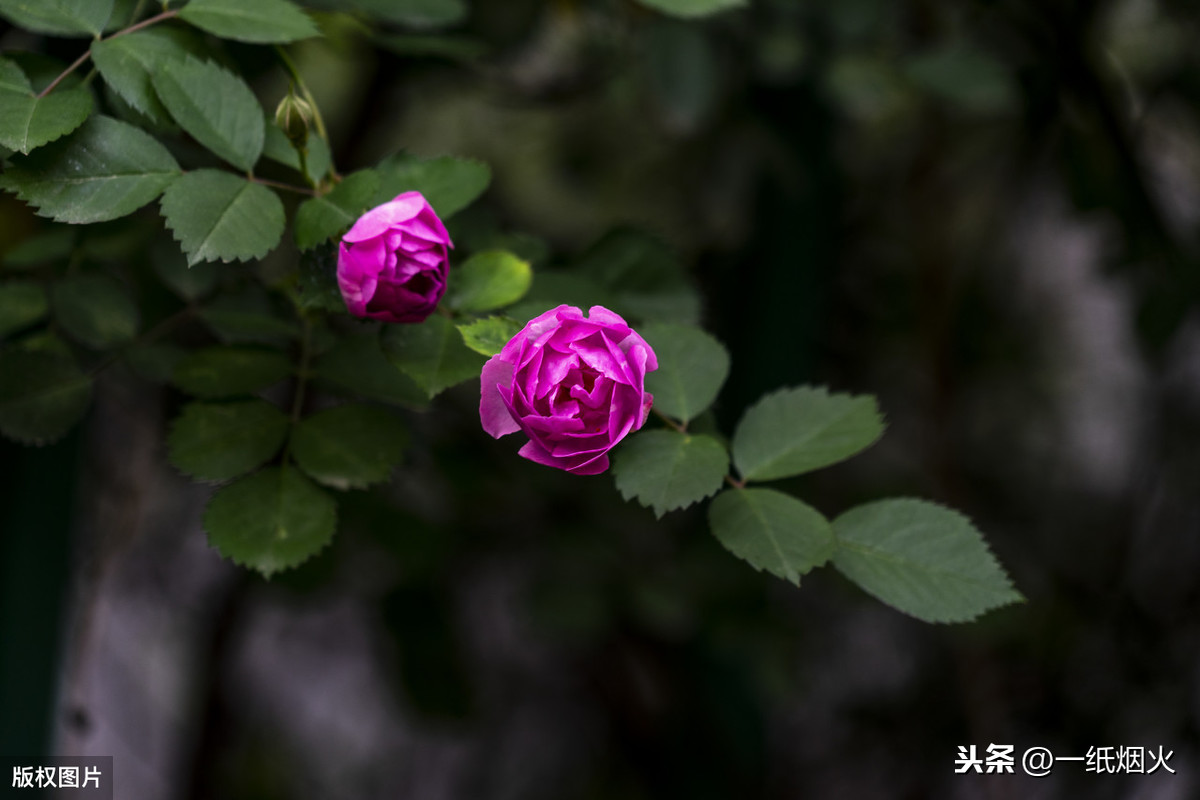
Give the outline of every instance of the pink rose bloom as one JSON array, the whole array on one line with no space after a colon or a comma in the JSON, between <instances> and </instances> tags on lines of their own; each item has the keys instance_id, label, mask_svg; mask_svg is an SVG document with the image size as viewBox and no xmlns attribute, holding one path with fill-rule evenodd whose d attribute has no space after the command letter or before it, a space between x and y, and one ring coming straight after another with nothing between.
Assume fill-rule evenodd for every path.
<instances>
[{"instance_id":1,"label":"pink rose bloom","mask_svg":"<svg viewBox=\"0 0 1200 800\"><path fill-rule=\"evenodd\" d=\"M344 236L339 248L337 276L339 286L348 310L356 316L401 323L420 323L435 309L445 291L448 266L448 251L453 245L441 221L420 192L410 191L365 213Z\"/></svg>"},{"instance_id":2,"label":"pink rose bloom","mask_svg":"<svg viewBox=\"0 0 1200 800\"><path fill-rule=\"evenodd\" d=\"M529 321L482 369L480 413L483 429L495 438L520 430L530 438L518 453L527 459L580 475L598 474L609 467L608 451L631 432L639 429L645 422L654 398L643 389L645 373L657 369L657 358L650 346L615 313L600 306L592 306L586 319L578 307L561 305Z\"/></svg>"}]
</instances>

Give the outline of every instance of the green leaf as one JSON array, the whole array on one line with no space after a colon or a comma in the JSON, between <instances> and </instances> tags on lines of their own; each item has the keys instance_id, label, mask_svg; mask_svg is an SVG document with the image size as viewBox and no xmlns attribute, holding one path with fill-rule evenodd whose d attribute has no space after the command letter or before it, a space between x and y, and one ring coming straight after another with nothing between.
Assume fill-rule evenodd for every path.
<instances>
[{"instance_id":1,"label":"green leaf","mask_svg":"<svg viewBox=\"0 0 1200 800\"><path fill-rule=\"evenodd\" d=\"M954 44L910 58L903 70L913 82L931 94L947 101L965 112L983 115L1001 113L1012 109L1018 99L1008 69L1000 62L978 48L959 44Z\"/></svg>"},{"instance_id":2,"label":"green leaf","mask_svg":"<svg viewBox=\"0 0 1200 800\"><path fill-rule=\"evenodd\" d=\"M424 407L429 397L413 380L385 357L380 345L379 336L374 333L360 333L344 336L315 362L314 371L318 377L354 394L369 399L411 407Z\"/></svg>"},{"instance_id":3,"label":"green leaf","mask_svg":"<svg viewBox=\"0 0 1200 800\"><path fill-rule=\"evenodd\" d=\"M745 481L761 481L789 477L830 465L848 458L868 447L881 437L885 426L873 396L829 394L825 388L802 387L791 389L782 389L764 396L745 412L735 431L732 449L734 462Z\"/></svg>"},{"instance_id":4,"label":"green leaf","mask_svg":"<svg viewBox=\"0 0 1200 800\"><path fill-rule=\"evenodd\" d=\"M25 154L78 128L91 114L93 102L91 93L85 88L60 88L45 97L37 97L23 71L12 61L0 58L0 145Z\"/></svg>"},{"instance_id":5,"label":"green leaf","mask_svg":"<svg viewBox=\"0 0 1200 800\"><path fill-rule=\"evenodd\" d=\"M1 263L6 267L19 270L32 268L48 263L62 261L68 258L74 249L78 238L76 229L63 226L54 226L41 233L36 234L22 241L6 252ZM0 185L4 179L0 175Z\"/></svg>"},{"instance_id":6,"label":"green leaf","mask_svg":"<svg viewBox=\"0 0 1200 800\"><path fill-rule=\"evenodd\" d=\"M113 0L0 0L0 14L16 25L37 33L64 36L98 36L104 29L112 12Z\"/></svg>"},{"instance_id":7,"label":"green leaf","mask_svg":"<svg viewBox=\"0 0 1200 800\"><path fill-rule=\"evenodd\" d=\"M429 160L422 160L403 154L398 154L383 161L377 168L381 178L381 187L371 205L375 206L392 200L401 193L414 190L421 192L443 221L467 206L485 191L491 180L491 168L482 161L445 156Z\"/></svg>"},{"instance_id":8,"label":"green leaf","mask_svg":"<svg viewBox=\"0 0 1200 800\"><path fill-rule=\"evenodd\" d=\"M749 489L728 489L717 496L709 508L709 522L714 535L730 552L759 569L798 585L802 574L826 563L834 554L835 543L830 523L816 510L792 496L774 490L753 488Z\"/></svg>"},{"instance_id":9,"label":"green leaf","mask_svg":"<svg viewBox=\"0 0 1200 800\"><path fill-rule=\"evenodd\" d=\"M80 370L70 356L52 351L9 350L0 353L0 433L14 440L29 444L43 444L59 439L82 418L90 403L92 380Z\"/></svg>"},{"instance_id":10,"label":"green leaf","mask_svg":"<svg viewBox=\"0 0 1200 800\"><path fill-rule=\"evenodd\" d=\"M673 16L685 18L697 18L711 15L732 9L747 7L750 0L639 0L643 5Z\"/></svg>"},{"instance_id":11,"label":"green leaf","mask_svg":"<svg viewBox=\"0 0 1200 800\"><path fill-rule=\"evenodd\" d=\"M639 331L655 352L658 360L658 370L646 374L646 389L654 395L654 409L685 423L696 417L712 404L729 374L730 358L723 345L707 333L694 327L669 324L656 324L643 327Z\"/></svg>"},{"instance_id":12,"label":"green leaf","mask_svg":"<svg viewBox=\"0 0 1200 800\"><path fill-rule=\"evenodd\" d=\"M186 259L180 251L164 238L161 244L168 246L155 248L151 260L154 270L167 287L185 301L195 301L207 295L216 285L220 275L220 267L211 263L201 263L189 266Z\"/></svg>"},{"instance_id":13,"label":"green leaf","mask_svg":"<svg viewBox=\"0 0 1200 800\"><path fill-rule=\"evenodd\" d=\"M275 351L229 346L218 346L195 351L177 365L173 375L173 383L186 393L205 398L220 398L257 392L279 382L292 373L292 364L287 357Z\"/></svg>"},{"instance_id":14,"label":"green leaf","mask_svg":"<svg viewBox=\"0 0 1200 800\"><path fill-rule=\"evenodd\" d=\"M196 41L182 30L160 27L104 40L93 44L91 51L94 64L109 87L135 110L147 116L151 121L160 126L169 124L171 119L169 112L159 99L152 83L152 75L169 61L184 61L189 55L198 56L203 52Z\"/></svg>"},{"instance_id":15,"label":"green leaf","mask_svg":"<svg viewBox=\"0 0 1200 800\"><path fill-rule=\"evenodd\" d=\"M271 120L266 123L263 153L263 157L276 161L302 173L299 154L280 128ZM307 153L305 163L309 180L314 184L319 183L329 171L332 158L328 143L314 131L310 130L306 140Z\"/></svg>"},{"instance_id":16,"label":"green leaf","mask_svg":"<svg viewBox=\"0 0 1200 800\"><path fill-rule=\"evenodd\" d=\"M476 352L489 357L499 353L506 343L523 328L523 324L507 317L491 316L486 318L463 324L456 325L467 347Z\"/></svg>"},{"instance_id":17,"label":"green leaf","mask_svg":"<svg viewBox=\"0 0 1200 800\"><path fill-rule=\"evenodd\" d=\"M130 341L137 335L139 318L137 308L121 283L110 277L102 275L82 275L63 279L54 285L52 291L53 308L56 321L70 336L82 343L97 349L107 349Z\"/></svg>"},{"instance_id":18,"label":"green leaf","mask_svg":"<svg viewBox=\"0 0 1200 800\"><path fill-rule=\"evenodd\" d=\"M270 296L264 292L252 290L236 294L222 294L203 307L199 313L201 318L223 342L251 342L269 344L284 344L300 335L300 328L293 318L284 317L274 306Z\"/></svg>"},{"instance_id":19,"label":"green leaf","mask_svg":"<svg viewBox=\"0 0 1200 800\"><path fill-rule=\"evenodd\" d=\"M532 283L532 270L529 263L506 251L494 250L477 253L450 272L446 295L446 301L449 307L461 312L480 312L493 310L513 304L527 293Z\"/></svg>"},{"instance_id":20,"label":"green leaf","mask_svg":"<svg viewBox=\"0 0 1200 800\"><path fill-rule=\"evenodd\" d=\"M379 175L374 170L362 170L347 176L328 194L307 200L298 207L294 223L296 244L302 250L307 250L346 230L366 211L371 207L380 185Z\"/></svg>"},{"instance_id":21,"label":"green leaf","mask_svg":"<svg viewBox=\"0 0 1200 800\"><path fill-rule=\"evenodd\" d=\"M336 277L338 253L336 245L330 241L301 253L295 289L295 301L301 309L313 309L335 314L346 314L347 310Z\"/></svg>"},{"instance_id":22,"label":"green leaf","mask_svg":"<svg viewBox=\"0 0 1200 800\"><path fill-rule=\"evenodd\" d=\"M833 566L871 595L903 612L929 622L966 622L993 608L1022 600L971 521L956 511L919 499L888 499L859 506L842 514L832 523L838 544Z\"/></svg>"},{"instance_id":23,"label":"green leaf","mask_svg":"<svg viewBox=\"0 0 1200 800\"><path fill-rule=\"evenodd\" d=\"M344 405L315 413L298 424L292 433L291 452L297 463L309 475L319 482L337 489L361 488L387 480L394 465L398 463L408 442L407 432L401 421L392 413L377 407L361 405Z\"/></svg>"},{"instance_id":24,"label":"green leaf","mask_svg":"<svg viewBox=\"0 0 1200 800\"><path fill-rule=\"evenodd\" d=\"M612 310L635 319L694 324L699 320L700 298L673 250L656 238L638 230L620 229L608 234L588 249L577 261L574 271L612 293Z\"/></svg>"},{"instance_id":25,"label":"green leaf","mask_svg":"<svg viewBox=\"0 0 1200 800\"><path fill-rule=\"evenodd\" d=\"M190 402L175 420L167 439L168 458L177 469L197 480L221 481L228 480L257 468L277 453L287 437L290 421L286 414L261 398L227 403Z\"/></svg>"},{"instance_id":26,"label":"green leaf","mask_svg":"<svg viewBox=\"0 0 1200 800\"><path fill-rule=\"evenodd\" d=\"M214 170L197 170L188 173L171 184L163 196L161 206L166 223L188 257L189 266L204 261L250 260L263 257L280 242L285 225L283 204L271 190L230 173Z\"/></svg>"},{"instance_id":27,"label":"green leaf","mask_svg":"<svg viewBox=\"0 0 1200 800\"><path fill-rule=\"evenodd\" d=\"M720 489L728 468L728 455L723 445L709 436L685 434L666 430L655 430L636 434L628 439L614 453L613 470L616 487L627 501L636 498L644 507L652 507L656 516L661 518L666 512L687 507L714 494Z\"/></svg>"},{"instance_id":28,"label":"green leaf","mask_svg":"<svg viewBox=\"0 0 1200 800\"><path fill-rule=\"evenodd\" d=\"M204 146L242 171L249 172L261 155L265 133L264 112L250 88L244 80L209 61L201 61L188 55L182 60L169 60L161 64L152 75L152 83L160 99L178 124Z\"/></svg>"},{"instance_id":29,"label":"green leaf","mask_svg":"<svg viewBox=\"0 0 1200 800\"><path fill-rule=\"evenodd\" d=\"M48 304L44 288L39 284L29 281L10 281L0 284L0 339L25 328L42 319L47 314Z\"/></svg>"},{"instance_id":30,"label":"green leaf","mask_svg":"<svg viewBox=\"0 0 1200 800\"><path fill-rule=\"evenodd\" d=\"M130 214L153 200L180 175L179 164L159 142L139 128L107 117L97 116L89 120L75 133L24 158L15 158L13 165L0 178L0 187L16 192L18 196L36 208L38 214L62 222L86 224L111 220Z\"/></svg>"},{"instance_id":31,"label":"green leaf","mask_svg":"<svg viewBox=\"0 0 1200 800\"><path fill-rule=\"evenodd\" d=\"M295 468L268 467L218 490L211 499L202 520L209 542L221 555L267 576L277 571L297 566L329 544L336 530L336 502Z\"/></svg>"},{"instance_id":32,"label":"green leaf","mask_svg":"<svg viewBox=\"0 0 1200 800\"><path fill-rule=\"evenodd\" d=\"M186 357L188 351L177 345L161 342L143 342L131 345L122 351L122 357L129 368L138 376L147 381L157 384L164 384L170 381L175 368L182 359Z\"/></svg>"},{"instance_id":33,"label":"green leaf","mask_svg":"<svg viewBox=\"0 0 1200 800\"><path fill-rule=\"evenodd\" d=\"M371 15L379 19L404 25L423 27L439 27L452 25L465 19L468 10L465 0L356 0L355 5Z\"/></svg>"},{"instance_id":34,"label":"green leaf","mask_svg":"<svg viewBox=\"0 0 1200 800\"><path fill-rule=\"evenodd\" d=\"M485 360L480 354L468 348L452 321L435 313L422 323L389 326L384 331L381 342L385 354L389 360L412 378L431 399L446 388L479 375Z\"/></svg>"},{"instance_id":35,"label":"green leaf","mask_svg":"<svg viewBox=\"0 0 1200 800\"><path fill-rule=\"evenodd\" d=\"M221 38L256 43L286 43L321 35L312 19L300 9L286 0L191 0L180 12L179 18Z\"/></svg>"},{"instance_id":36,"label":"green leaf","mask_svg":"<svg viewBox=\"0 0 1200 800\"><path fill-rule=\"evenodd\" d=\"M574 271L539 271L527 295L521 302L506 310L507 315L523 323L548 310L563 304L574 306L586 312L592 305L600 305L621 313L614 296L593 280Z\"/></svg>"}]
</instances>

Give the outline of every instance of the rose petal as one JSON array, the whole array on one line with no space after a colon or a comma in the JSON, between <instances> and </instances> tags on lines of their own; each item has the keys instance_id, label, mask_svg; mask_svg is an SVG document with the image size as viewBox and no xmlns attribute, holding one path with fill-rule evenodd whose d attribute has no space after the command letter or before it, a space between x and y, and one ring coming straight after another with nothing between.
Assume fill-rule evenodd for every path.
<instances>
[{"instance_id":1,"label":"rose petal","mask_svg":"<svg viewBox=\"0 0 1200 800\"><path fill-rule=\"evenodd\" d=\"M517 432L521 427L513 417L500 394L499 387L511 385L513 374L513 366L494 356L485 363L481 373L481 387L480 416L483 429L494 438Z\"/></svg>"},{"instance_id":2,"label":"rose petal","mask_svg":"<svg viewBox=\"0 0 1200 800\"><path fill-rule=\"evenodd\" d=\"M412 221L427 204L419 192L410 192L397 196L394 200L372 209L359 218L343 238L344 241L357 242L376 237L401 224Z\"/></svg>"},{"instance_id":3,"label":"rose petal","mask_svg":"<svg viewBox=\"0 0 1200 800\"><path fill-rule=\"evenodd\" d=\"M534 462L564 470L573 474L584 475L591 475L598 474L606 470L610 464L606 455L559 458L552 455L536 442L530 439L519 451L519 455Z\"/></svg>"}]
</instances>

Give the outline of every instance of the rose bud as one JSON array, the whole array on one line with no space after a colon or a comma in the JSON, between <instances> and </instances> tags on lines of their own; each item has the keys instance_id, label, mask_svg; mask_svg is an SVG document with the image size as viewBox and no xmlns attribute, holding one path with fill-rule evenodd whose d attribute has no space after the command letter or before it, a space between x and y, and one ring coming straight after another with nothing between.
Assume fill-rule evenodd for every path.
<instances>
[{"instance_id":1,"label":"rose bud","mask_svg":"<svg viewBox=\"0 0 1200 800\"><path fill-rule=\"evenodd\" d=\"M448 251L453 245L441 221L420 192L410 191L365 213L343 237L339 249L337 273L338 284L348 310L356 316L400 323L420 323L435 309L445 291L448 266Z\"/></svg>"},{"instance_id":2,"label":"rose bud","mask_svg":"<svg viewBox=\"0 0 1200 800\"><path fill-rule=\"evenodd\" d=\"M482 369L480 413L483 429L495 438L520 430L530 438L518 453L527 459L580 475L598 474L609 467L608 451L631 432L644 425L654 398L644 390L645 373L657 369L656 353L618 314L600 306L592 306L586 319L578 307L561 305L529 321Z\"/></svg>"}]
</instances>

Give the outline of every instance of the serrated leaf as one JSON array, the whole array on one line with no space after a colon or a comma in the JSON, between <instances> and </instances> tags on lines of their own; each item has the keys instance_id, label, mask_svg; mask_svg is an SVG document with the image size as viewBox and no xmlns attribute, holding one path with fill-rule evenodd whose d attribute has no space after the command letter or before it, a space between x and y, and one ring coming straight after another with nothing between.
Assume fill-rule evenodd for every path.
<instances>
[{"instance_id":1,"label":"serrated leaf","mask_svg":"<svg viewBox=\"0 0 1200 800\"><path fill-rule=\"evenodd\" d=\"M70 223L87 224L115 219L130 214L153 200L181 175L178 163L157 140L134 126L104 116L96 116L89 120L76 132L62 141L51 144L26 157L16 159L0 178L0 187L16 192L20 198L36 208L39 215Z\"/></svg>"},{"instance_id":2,"label":"serrated leaf","mask_svg":"<svg viewBox=\"0 0 1200 800\"><path fill-rule=\"evenodd\" d=\"M356 0L355 5L374 17L390 22L421 27L442 27L461 22L467 15L467 6L464 0Z\"/></svg>"},{"instance_id":3,"label":"serrated leaf","mask_svg":"<svg viewBox=\"0 0 1200 800\"><path fill-rule=\"evenodd\" d=\"M204 514L203 523L210 544L224 556L243 566L257 570L266 576L300 564L329 544L336 530L336 504L333 498L314 484L294 467L269 467L219 489L213 496Z\"/></svg>"},{"instance_id":4,"label":"serrated leaf","mask_svg":"<svg viewBox=\"0 0 1200 800\"><path fill-rule=\"evenodd\" d=\"M290 422L286 414L270 403L259 399L225 403L194 402L187 405L173 423L167 439L168 459L176 468L195 479L214 481L228 480L257 468L277 453L287 437Z\"/></svg>"},{"instance_id":5,"label":"serrated leaf","mask_svg":"<svg viewBox=\"0 0 1200 800\"><path fill-rule=\"evenodd\" d=\"M709 508L709 521L713 534L730 552L759 569L798 585L802 574L826 563L834 554L835 544L831 524L815 509L792 496L770 489L726 489L714 499Z\"/></svg>"},{"instance_id":6,"label":"serrated leaf","mask_svg":"<svg viewBox=\"0 0 1200 800\"><path fill-rule=\"evenodd\" d=\"M468 323L456 325L467 347L476 352L489 357L500 352L504 345L523 328L523 324L507 317L492 316Z\"/></svg>"},{"instance_id":7,"label":"serrated leaf","mask_svg":"<svg viewBox=\"0 0 1200 800\"><path fill-rule=\"evenodd\" d=\"M102 33L112 12L113 0L0 0L0 14L16 25L38 33L65 36L97 36Z\"/></svg>"},{"instance_id":8,"label":"serrated leaf","mask_svg":"<svg viewBox=\"0 0 1200 800\"><path fill-rule=\"evenodd\" d=\"M643 5L673 16L685 18L695 18L707 16L729 10L749 6L749 0L639 0Z\"/></svg>"},{"instance_id":9,"label":"serrated leaf","mask_svg":"<svg viewBox=\"0 0 1200 800\"><path fill-rule=\"evenodd\" d=\"M409 325L393 325L386 328L381 339L383 350L388 359L416 382L431 399L446 388L479 376L485 360L482 355L468 348L452 321L435 313L422 323Z\"/></svg>"},{"instance_id":10,"label":"serrated leaf","mask_svg":"<svg viewBox=\"0 0 1200 800\"><path fill-rule=\"evenodd\" d=\"M346 314L347 310L336 277L338 255L336 245L331 241L300 253L300 268L297 276L295 301L301 309L313 309L336 314Z\"/></svg>"},{"instance_id":11,"label":"serrated leaf","mask_svg":"<svg viewBox=\"0 0 1200 800\"><path fill-rule=\"evenodd\" d=\"M286 43L321 35L312 19L295 5L284 0L191 0L179 13L180 19L222 38L254 43Z\"/></svg>"},{"instance_id":12,"label":"serrated leaf","mask_svg":"<svg viewBox=\"0 0 1200 800\"><path fill-rule=\"evenodd\" d=\"M344 336L315 362L314 371L318 377L361 397L411 407L424 407L429 397L416 382L387 359L381 348L378 333L360 333Z\"/></svg>"},{"instance_id":13,"label":"serrated leaf","mask_svg":"<svg viewBox=\"0 0 1200 800\"><path fill-rule=\"evenodd\" d=\"M169 124L171 119L169 112L159 99L152 82L152 76L160 67L170 61L182 61L190 55L199 56L202 50L183 30L168 28L155 28L103 40L92 45L91 54L97 69L110 88L133 108L159 126Z\"/></svg>"},{"instance_id":14,"label":"serrated leaf","mask_svg":"<svg viewBox=\"0 0 1200 800\"><path fill-rule=\"evenodd\" d=\"M651 324L638 330L655 352L658 362L658 370L646 374L646 389L653 394L655 410L686 423L698 416L712 404L729 374L730 362L729 354L723 345L704 331L693 327L669 324Z\"/></svg>"},{"instance_id":15,"label":"serrated leaf","mask_svg":"<svg viewBox=\"0 0 1200 800\"><path fill-rule=\"evenodd\" d=\"M139 318L137 308L120 282L105 275L81 275L64 279L54 284L52 291L54 316L61 328L77 341L97 349L107 349L130 341L137 335Z\"/></svg>"},{"instance_id":16,"label":"serrated leaf","mask_svg":"<svg viewBox=\"0 0 1200 800\"><path fill-rule=\"evenodd\" d=\"M170 60L160 65L152 75L152 83L161 101L181 128L214 153L243 171L250 172L261 154L265 133L264 113L258 101L244 80L213 63L188 56L181 60Z\"/></svg>"},{"instance_id":17,"label":"serrated leaf","mask_svg":"<svg viewBox=\"0 0 1200 800\"><path fill-rule=\"evenodd\" d=\"M93 106L92 94L85 88L60 88L45 97L35 97L29 81L17 65L5 59L0 59L0 145L25 154L76 129L88 118Z\"/></svg>"},{"instance_id":18,"label":"serrated leaf","mask_svg":"<svg viewBox=\"0 0 1200 800\"><path fill-rule=\"evenodd\" d=\"M53 350L11 350L0 353L0 433L14 440L29 444L43 444L59 439L82 418L90 403L92 379L82 372L70 356Z\"/></svg>"},{"instance_id":19,"label":"serrated leaf","mask_svg":"<svg viewBox=\"0 0 1200 800\"><path fill-rule=\"evenodd\" d=\"M359 405L345 405L318 412L302 420L293 431L291 439L291 452L298 465L310 476L319 482L337 489L362 488L386 480L400 459L408 441L407 431L401 421L393 414L378 407Z\"/></svg>"},{"instance_id":20,"label":"serrated leaf","mask_svg":"<svg viewBox=\"0 0 1200 800\"><path fill-rule=\"evenodd\" d=\"M273 160L300 172L306 172L309 179L313 184L319 183L329 171L332 158L328 143L314 131L310 130L306 140L307 155L305 161L306 170L302 170L299 154L282 130L271 121L267 121L264 142L263 157Z\"/></svg>"},{"instance_id":21,"label":"serrated leaf","mask_svg":"<svg viewBox=\"0 0 1200 800\"><path fill-rule=\"evenodd\" d=\"M532 271L529 263L506 251L493 250L475 254L464 263L450 271L446 295L446 301L450 308L463 312L479 312L495 310L513 304L527 293L532 283Z\"/></svg>"},{"instance_id":22,"label":"serrated leaf","mask_svg":"<svg viewBox=\"0 0 1200 800\"><path fill-rule=\"evenodd\" d=\"M907 614L929 622L958 622L971 620L988 610L1022 600L971 521L960 513L930 502L916 499L890 499L869 503L849 510L833 521L837 544L834 567L873 596Z\"/></svg>"},{"instance_id":23,"label":"serrated leaf","mask_svg":"<svg viewBox=\"0 0 1200 800\"><path fill-rule=\"evenodd\" d=\"M197 170L188 173L171 184L162 196L161 207L166 223L188 257L189 265L205 261L249 260L263 257L279 243L285 226L284 208L278 197L269 189L229 173L215 170Z\"/></svg>"},{"instance_id":24,"label":"serrated leaf","mask_svg":"<svg viewBox=\"0 0 1200 800\"><path fill-rule=\"evenodd\" d=\"M876 442L883 434L884 424L873 396L865 395L830 394L825 388L802 387L780 390L766 395L746 411L735 430L732 449L734 463L745 480L761 481L793 476L833 464L852 456Z\"/></svg>"},{"instance_id":25,"label":"serrated leaf","mask_svg":"<svg viewBox=\"0 0 1200 800\"><path fill-rule=\"evenodd\" d=\"M613 470L616 487L626 500L635 498L644 506L653 508L656 517L661 518L666 512L687 507L714 494L720 489L728 468L728 455L723 445L709 436L685 434L673 431L657 430L639 433L629 437L614 453Z\"/></svg>"},{"instance_id":26,"label":"serrated leaf","mask_svg":"<svg viewBox=\"0 0 1200 800\"><path fill-rule=\"evenodd\" d=\"M347 229L373 205L373 199L379 190L380 178L374 170L362 170L347 176L328 194L307 200L298 207L294 223L296 244L302 250L307 250Z\"/></svg>"},{"instance_id":27,"label":"serrated leaf","mask_svg":"<svg viewBox=\"0 0 1200 800\"><path fill-rule=\"evenodd\" d=\"M401 193L414 190L421 192L443 221L467 206L485 191L491 180L491 168L481 161L446 156L428 160L421 160L401 153L384 160L377 168L381 181L381 187L371 205L375 206L392 200Z\"/></svg>"},{"instance_id":28,"label":"serrated leaf","mask_svg":"<svg viewBox=\"0 0 1200 800\"><path fill-rule=\"evenodd\" d=\"M48 303L45 290L40 284L29 281L10 281L0 284L0 339L27 327L44 318L48 310Z\"/></svg>"},{"instance_id":29,"label":"serrated leaf","mask_svg":"<svg viewBox=\"0 0 1200 800\"><path fill-rule=\"evenodd\" d=\"M284 316L281 309L277 308L270 295L258 288L251 288L235 294L224 293L207 303L199 312L200 317L223 342L252 342L268 344L284 344L300 335L300 328L293 316Z\"/></svg>"},{"instance_id":30,"label":"serrated leaf","mask_svg":"<svg viewBox=\"0 0 1200 800\"><path fill-rule=\"evenodd\" d=\"M254 393L278 382L292 373L292 364L286 356L274 351L232 346L216 346L193 352L176 366L172 379L174 384L184 392L204 398L219 398Z\"/></svg>"}]
</instances>

